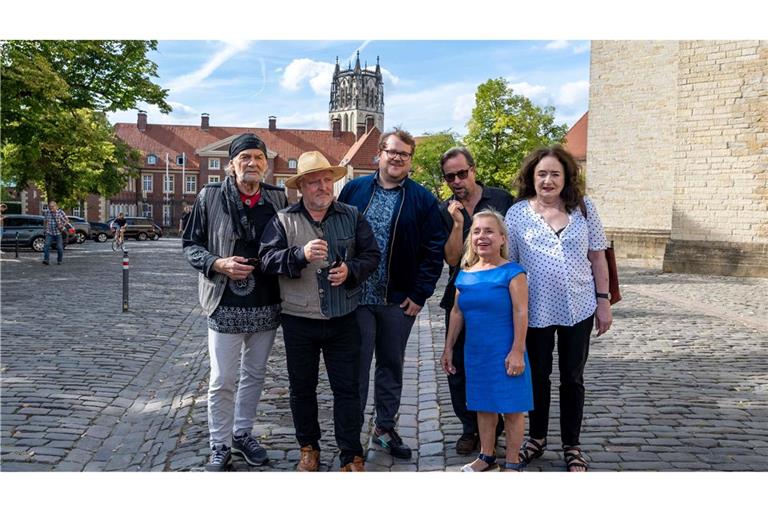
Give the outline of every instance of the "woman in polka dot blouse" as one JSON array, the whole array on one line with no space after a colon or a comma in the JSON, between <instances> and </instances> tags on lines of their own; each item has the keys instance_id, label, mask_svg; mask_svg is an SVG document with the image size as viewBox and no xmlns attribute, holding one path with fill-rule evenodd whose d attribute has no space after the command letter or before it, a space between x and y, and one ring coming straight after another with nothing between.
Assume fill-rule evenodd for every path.
<instances>
[{"instance_id":1,"label":"woman in polka dot blouse","mask_svg":"<svg viewBox=\"0 0 768 512\"><path fill-rule=\"evenodd\" d=\"M529 283L529 326L526 339L526 349L530 359L533 385L534 408L529 415L529 435L520 449L521 460L528 462L542 455L546 448L549 417L550 394L554 344L557 336L560 379L560 415L561 437L568 471L586 471L588 466L579 445L585 393L583 375L587 358L591 331L594 325L597 337L609 330L612 320L608 291L608 271L605 250L608 246L600 218L594 205L583 193L579 184L579 168L572 156L560 145L535 151L526 158L516 184L519 192L518 202L508 210L505 220L509 235L511 260L519 262L527 272Z\"/></svg>"}]
</instances>

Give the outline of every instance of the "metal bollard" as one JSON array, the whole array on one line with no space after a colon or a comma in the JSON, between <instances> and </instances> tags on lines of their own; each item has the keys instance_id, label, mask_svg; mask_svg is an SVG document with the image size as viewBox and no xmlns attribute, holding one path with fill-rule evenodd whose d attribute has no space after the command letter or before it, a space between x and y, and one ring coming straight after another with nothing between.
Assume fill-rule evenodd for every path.
<instances>
[{"instance_id":1,"label":"metal bollard","mask_svg":"<svg viewBox=\"0 0 768 512\"><path fill-rule=\"evenodd\" d=\"M123 277L123 300L122 311L127 313L129 306L129 257L127 251L123 251L122 269L123 269L122 275Z\"/></svg>"},{"instance_id":2,"label":"metal bollard","mask_svg":"<svg viewBox=\"0 0 768 512\"><path fill-rule=\"evenodd\" d=\"M18 259L18 255L19 239L19 233L17 232L15 236L15 258Z\"/></svg>"}]
</instances>

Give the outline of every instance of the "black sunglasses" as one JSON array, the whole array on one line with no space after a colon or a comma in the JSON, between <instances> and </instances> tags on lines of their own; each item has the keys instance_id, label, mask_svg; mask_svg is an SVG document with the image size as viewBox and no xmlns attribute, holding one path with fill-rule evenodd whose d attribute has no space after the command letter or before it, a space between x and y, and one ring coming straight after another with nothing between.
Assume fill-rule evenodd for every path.
<instances>
[{"instance_id":1,"label":"black sunglasses","mask_svg":"<svg viewBox=\"0 0 768 512\"><path fill-rule=\"evenodd\" d=\"M454 173L447 173L443 174L444 180L449 183L453 182L457 177L462 180L467 178L470 169L463 169L465 170L460 170Z\"/></svg>"}]
</instances>

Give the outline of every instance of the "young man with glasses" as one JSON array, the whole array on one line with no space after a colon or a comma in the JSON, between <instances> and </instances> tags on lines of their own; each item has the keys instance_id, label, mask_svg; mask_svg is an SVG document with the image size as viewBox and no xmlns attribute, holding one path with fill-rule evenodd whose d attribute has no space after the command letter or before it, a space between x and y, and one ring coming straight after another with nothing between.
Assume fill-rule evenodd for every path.
<instances>
[{"instance_id":1,"label":"young man with glasses","mask_svg":"<svg viewBox=\"0 0 768 512\"><path fill-rule=\"evenodd\" d=\"M450 277L440 304L445 311L445 332L448 332L450 312L454 305L456 289L454 285L464 248L464 243L469 233L473 215L480 211L492 209L504 216L514 201L509 192L499 188L483 186L477 179L474 157L465 147L454 147L444 153L440 161L443 177L454 194L440 205L443 220L449 233L444 249L446 262L450 268ZM464 363L465 331L463 327L453 349L453 362L456 372L448 377L449 388L454 412L462 424L462 434L456 442L456 452L461 455L468 455L479 447L477 416L476 412L467 410ZM497 436L505 427L501 418L497 428Z\"/></svg>"},{"instance_id":2,"label":"young man with glasses","mask_svg":"<svg viewBox=\"0 0 768 512\"><path fill-rule=\"evenodd\" d=\"M360 306L356 311L362 339L360 383L361 418L367 401L370 368L374 352L376 356L374 399L375 403L375 426L373 441L387 450L393 457L410 460L411 450L394 429L401 398L406 344L416 316L433 293L442 270L443 249L447 234L441 219L437 200L427 189L409 178L415 141L407 131L397 128L383 134L379 140L378 171L372 175L357 178L346 184L339 197L339 201L356 206L370 223L382 254L378 267L363 285Z\"/></svg>"}]
</instances>

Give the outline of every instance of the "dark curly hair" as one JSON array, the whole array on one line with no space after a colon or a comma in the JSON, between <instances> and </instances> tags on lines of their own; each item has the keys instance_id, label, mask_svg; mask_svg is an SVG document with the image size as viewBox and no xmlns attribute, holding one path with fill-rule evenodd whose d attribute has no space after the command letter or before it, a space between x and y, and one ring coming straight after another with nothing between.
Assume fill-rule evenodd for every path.
<instances>
[{"instance_id":1,"label":"dark curly hair","mask_svg":"<svg viewBox=\"0 0 768 512\"><path fill-rule=\"evenodd\" d=\"M569 213L581 204L584 193L584 188L580 168L571 154L562 146L558 144L548 147L543 147L528 155L523 162L521 170L514 184L518 191L518 201L536 196L534 184L534 170L542 159L550 156L556 158L563 166L565 174L564 187L560 194L566 208Z\"/></svg>"}]
</instances>

